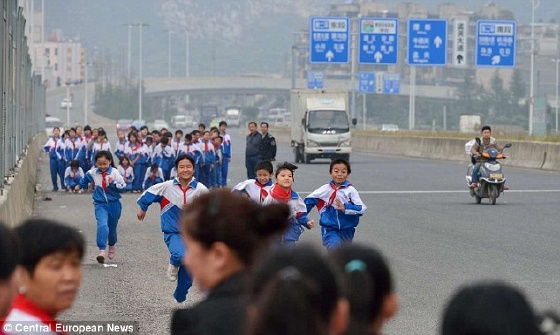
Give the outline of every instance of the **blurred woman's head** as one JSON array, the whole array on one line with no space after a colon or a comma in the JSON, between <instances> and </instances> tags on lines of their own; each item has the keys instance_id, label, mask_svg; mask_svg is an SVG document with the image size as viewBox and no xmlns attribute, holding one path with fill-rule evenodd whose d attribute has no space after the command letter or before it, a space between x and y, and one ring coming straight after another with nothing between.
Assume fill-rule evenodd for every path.
<instances>
[{"instance_id":1,"label":"blurred woman's head","mask_svg":"<svg viewBox=\"0 0 560 335\"><path fill-rule=\"evenodd\" d=\"M15 229L20 241L20 255L19 264L21 277L20 292L36 305L53 317L71 306L77 294L82 278L81 261L83 257L85 245L82 235L76 229L45 219L32 218L24 222Z\"/></svg>"},{"instance_id":2,"label":"blurred woman's head","mask_svg":"<svg viewBox=\"0 0 560 335\"><path fill-rule=\"evenodd\" d=\"M348 302L342 298L342 292L337 280L334 268L315 249L305 246L296 247L276 250L255 269L250 287L250 294L248 327L250 335L266 334L271 335L287 335L306 334L310 335L341 334L345 332L348 322Z\"/></svg>"},{"instance_id":3,"label":"blurred woman's head","mask_svg":"<svg viewBox=\"0 0 560 335\"><path fill-rule=\"evenodd\" d=\"M204 290L210 290L235 273L246 269L252 265L257 252L267 247L272 238L283 233L288 228L289 207L284 204L276 204L262 207L243 196L232 193L226 189L212 191L197 198L192 203L187 205L181 222L183 237L188 250L183 261L193 276Z\"/></svg>"},{"instance_id":4,"label":"blurred woman's head","mask_svg":"<svg viewBox=\"0 0 560 335\"><path fill-rule=\"evenodd\" d=\"M384 323L396 314L398 307L398 302L389 266L379 251L370 247L353 244L348 244L340 247L332 252L331 256L339 271L342 281L345 296L348 300L350 305L350 321L348 334L379 334Z\"/></svg>"},{"instance_id":5,"label":"blurred woman's head","mask_svg":"<svg viewBox=\"0 0 560 335\"><path fill-rule=\"evenodd\" d=\"M498 282L481 282L461 287L452 297L445 308L441 325L441 335L448 335L536 335L540 333L536 316L532 307L520 290L506 283Z\"/></svg>"}]
</instances>

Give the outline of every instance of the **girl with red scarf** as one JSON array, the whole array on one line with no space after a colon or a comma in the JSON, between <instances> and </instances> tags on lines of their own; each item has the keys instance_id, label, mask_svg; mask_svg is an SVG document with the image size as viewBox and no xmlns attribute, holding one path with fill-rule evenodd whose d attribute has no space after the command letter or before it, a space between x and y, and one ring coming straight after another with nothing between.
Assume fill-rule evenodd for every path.
<instances>
[{"instance_id":1,"label":"girl with red scarf","mask_svg":"<svg viewBox=\"0 0 560 335\"><path fill-rule=\"evenodd\" d=\"M289 219L291 224L278 243L283 246L293 246L298 241L301 234L304 230L303 227L310 229L314 226L314 220L310 220L307 215L306 207L303 201L299 196L292 188L294 180L293 173L298 167L290 163L286 162L278 165L275 175L276 183L272 186L268 195L263 202L263 205L274 203L287 203L290 207L290 215Z\"/></svg>"}]
</instances>

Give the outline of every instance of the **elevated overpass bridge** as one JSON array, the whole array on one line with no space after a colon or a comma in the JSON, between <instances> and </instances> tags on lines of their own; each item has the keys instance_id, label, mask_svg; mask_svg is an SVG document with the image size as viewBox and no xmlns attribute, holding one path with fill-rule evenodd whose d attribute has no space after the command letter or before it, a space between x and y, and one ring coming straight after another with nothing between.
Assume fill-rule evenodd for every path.
<instances>
[{"instance_id":1,"label":"elevated overpass bridge","mask_svg":"<svg viewBox=\"0 0 560 335\"><path fill-rule=\"evenodd\" d=\"M239 76L235 77L194 77L172 78L144 78L145 94L154 97L162 97L178 95L251 95L262 94L281 95L283 94L288 95L291 88L292 82L291 78L262 77ZM453 99L456 95L456 88L447 86L437 86L415 85L416 97L426 97L438 99ZM348 79L325 79L325 89L350 90L352 82ZM410 86L401 81L400 88L400 95L408 96L410 91ZM307 83L305 79L298 79L296 82L296 88L303 88L307 87Z\"/></svg>"}]
</instances>

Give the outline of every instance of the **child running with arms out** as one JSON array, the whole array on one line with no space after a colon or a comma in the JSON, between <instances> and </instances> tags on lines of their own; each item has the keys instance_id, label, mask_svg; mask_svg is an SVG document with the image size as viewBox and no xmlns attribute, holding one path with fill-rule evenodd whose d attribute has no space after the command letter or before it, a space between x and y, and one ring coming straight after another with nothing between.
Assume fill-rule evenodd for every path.
<instances>
[{"instance_id":1,"label":"child running with arms out","mask_svg":"<svg viewBox=\"0 0 560 335\"><path fill-rule=\"evenodd\" d=\"M97 223L97 245L99 249L99 253L96 259L100 264L105 262L107 242L109 246L108 255L108 259L114 259L116 255L117 231L118 220L120 219L122 208L120 200L122 191L125 190L126 184L119 172L114 166L112 155L109 151L102 150L97 152L94 157L95 167L85 173L79 184L75 187L75 191L88 188L88 184L94 183L93 199L95 215Z\"/></svg>"},{"instance_id":2,"label":"child running with arms out","mask_svg":"<svg viewBox=\"0 0 560 335\"><path fill-rule=\"evenodd\" d=\"M291 212L289 219L291 224L278 243L282 246L294 246L299 239L300 235L304 231L303 227L310 229L314 226L315 222L308 218L304 202L292 188L294 180L293 173L298 167L290 163L286 162L278 165L275 173L276 182L271 188L269 194L261 204L266 205L273 203L287 203L290 207Z\"/></svg>"},{"instance_id":3,"label":"child running with arms out","mask_svg":"<svg viewBox=\"0 0 560 335\"><path fill-rule=\"evenodd\" d=\"M271 179L273 172L273 167L271 161L262 161L257 164L256 171L256 179L249 179L239 183L233 188L232 192L241 194L245 195L251 199L258 204L262 204L264 200L268 195L273 184Z\"/></svg>"},{"instance_id":4,"label":"child running with arms out","mask_svg":"<svg viewBox=\"0 0 560 335\"><path fill-rule=\"evenodd\" d=\"M320 218L319 223L321 227L322 241L327 250L331 251L345 242L349 243L353 241L356 226L359 224L359 218L363 215L367 208L360 198L358 192L347 179L351 172L350 163L343 159L335 159L330 164L329 171L332 178L330 182L318 188L305 198L305 203L307 207L307 213L316 206L320 214Z\"/></svg>"},{"instance_id":5,"label":"child running with arms out","mask_svg":"<svg viewBox=\"0 0 560 335\"><path fill-rule=\"evenodd\" d=\"M161 228L164 235L164 240L170 252L170 257L167 272L167 276L170 281L177 281L177 285L173 295L176 301L180 303L186 300L188 290L192 284L192 279L182 264L182 260L186 251L180 232L179 222L184 206L191 203L194 199L203 194L208 193L208 189L193 177L195 165L194 159L188 155L179 155L175 162L175 167L177 171L177 176L175 179L163 182L152 186L143 193L137 201L137 203L140 208L137 214L137 218L141 221L143 221L149 206L154 203L159 203L161 208Z\"/></svg>"}]
</instances>

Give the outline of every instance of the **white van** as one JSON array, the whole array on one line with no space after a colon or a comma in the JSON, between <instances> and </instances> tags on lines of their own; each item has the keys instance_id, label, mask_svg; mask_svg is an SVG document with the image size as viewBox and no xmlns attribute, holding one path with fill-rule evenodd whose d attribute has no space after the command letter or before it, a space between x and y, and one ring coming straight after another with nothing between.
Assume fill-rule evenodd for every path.
<instances>
[{"instance_id":1,"label":"white van","mask_svg":"<svg viewBox=\"0 0 560 335\"><path fill-rule=\"evenodd\" d=\"M185 128L192 127L193 121L193 120L192 116L182 115L176 115L172 117L171 121L174 128L179 128L183 129Z\"/></svg>"}]
</instances>

